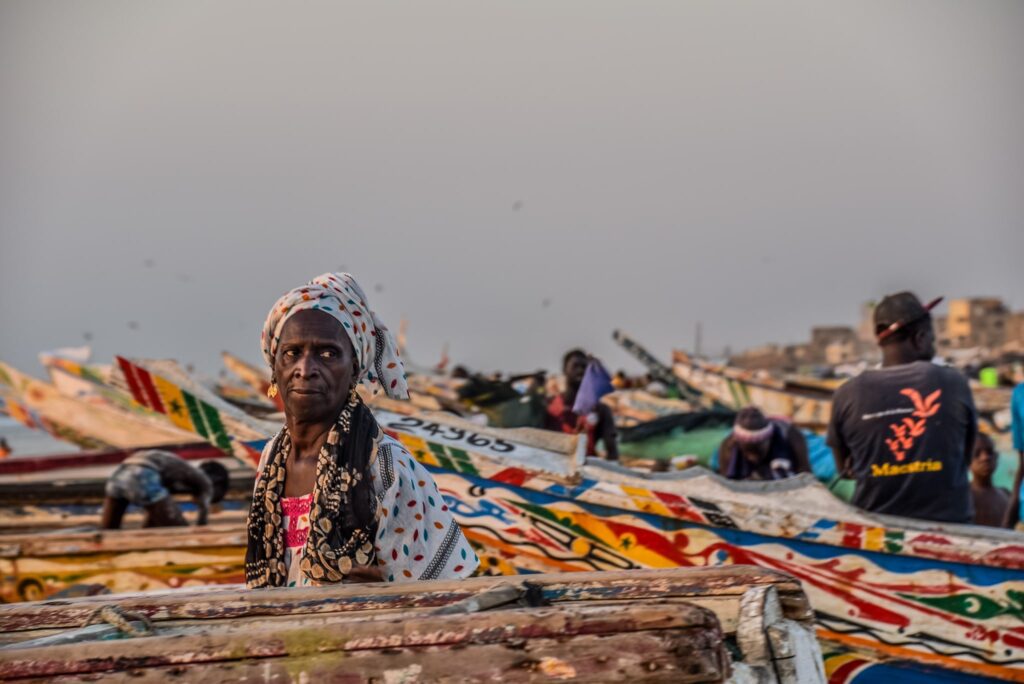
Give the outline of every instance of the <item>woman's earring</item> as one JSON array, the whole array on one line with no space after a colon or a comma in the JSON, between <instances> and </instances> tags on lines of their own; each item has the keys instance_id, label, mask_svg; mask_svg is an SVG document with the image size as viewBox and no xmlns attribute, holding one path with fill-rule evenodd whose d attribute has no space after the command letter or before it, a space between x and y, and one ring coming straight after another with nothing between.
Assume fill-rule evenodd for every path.
<instances>
[{"instance_id":1,"label":"woman's earring","mask_svg":"<svg viewBox=\"0 0 1024 684\"><path fill-rule=\"evenodd\" d=\"M268 398L272 399L277 396L278 392L278 388L276 382L272 381L269 386L266 393Z\"/></svg>"}]
</instances>

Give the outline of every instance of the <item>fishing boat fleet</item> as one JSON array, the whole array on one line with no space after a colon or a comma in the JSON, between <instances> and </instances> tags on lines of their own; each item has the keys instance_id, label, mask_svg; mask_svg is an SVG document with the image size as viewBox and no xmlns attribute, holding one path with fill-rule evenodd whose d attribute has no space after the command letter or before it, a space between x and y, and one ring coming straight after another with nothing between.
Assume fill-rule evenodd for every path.
<instances>
[{"instance_id":1,"label":"fishing boat fleet","mask_svg":"<svg viewBox=\"0 0 1024 684\"><path fill-rule=\"evenodd\" d=\"M0 599L0 678L88 678L102 675L157 679L174 673L225 681L330 677L436 680L456 657L468 680L621 679L692 681L1024 680L1024 533L868 514L845 503L810 473L780 481L728 481L708 469L710 453L691 454L694 467L659 472L586 457L584 445L575 435L482 425L478 416L459 416L458 382L426 374L413 378L410 402L365 397L380 425L430 470L449 508L481 559L481 577L461 581L242 592L246 512L258 453L280 425L263 393L266 374L231 357L238 382L209 387L172 362L118 357L109 368L54 354L43 360L52 381L46 383L0 363L0 397L8 415L91 451L0 461ZM725 436L730 410L752 402L814 431L827 424L832 386L805 380L761 378L676 353L672 367L662 364L625 334L615 337L663 382L678 383L681 399L663 399L632 390L608 397L624 430L664 439L663 425L705 444ZM218 458L231 471L231 492L205 528L143 530L130 515L122 531L96 530L106 477L133 449L158 445L189 459Z\"/></svg>"}]
</instances>

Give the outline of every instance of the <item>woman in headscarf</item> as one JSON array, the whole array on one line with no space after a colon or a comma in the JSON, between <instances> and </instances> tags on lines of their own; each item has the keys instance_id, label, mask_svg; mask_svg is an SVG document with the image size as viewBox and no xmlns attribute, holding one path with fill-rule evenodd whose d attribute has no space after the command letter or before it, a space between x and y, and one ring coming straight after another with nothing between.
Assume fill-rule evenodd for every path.
<instances>
[{"instance_id":1,"label":"woman in headscarf","mask_svg":"<svg viewBox=\"0 0 1024 684\"><path fill-rule=\"evenodd\" d=\"M271 394L280 392L285 409L285 426L265 447L260 461L248 525L246 580L250 588L305 585L354 581L400 581L467 577L479 563L431 477L399 442L384 434L355 389L360 382L397 400L407 397L405 374L393 337L368 306L364 292L349 273L327 273L283 295L269 312L262 334L262 351L272 370Z\"/></svg>"}]
</instances>

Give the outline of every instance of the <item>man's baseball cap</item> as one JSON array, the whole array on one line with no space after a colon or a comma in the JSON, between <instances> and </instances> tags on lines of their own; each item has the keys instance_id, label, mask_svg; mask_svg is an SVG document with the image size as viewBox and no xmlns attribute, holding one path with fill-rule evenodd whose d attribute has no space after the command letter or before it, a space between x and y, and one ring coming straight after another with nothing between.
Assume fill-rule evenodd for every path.
<instances>
[{"instance_id":1,"label":"man's baseball cap","mask_svg":"<svg viewBox=\"0 0 1024 684\"><path fill-rule=\"evenodd\" d=\"M942 301L944 297L938 297L924 306L912 292L901 292L884 297L874 310L875 331L878 342L882 342L900 330L929 316L932 309Z\"/></svg>"}]
</instances>

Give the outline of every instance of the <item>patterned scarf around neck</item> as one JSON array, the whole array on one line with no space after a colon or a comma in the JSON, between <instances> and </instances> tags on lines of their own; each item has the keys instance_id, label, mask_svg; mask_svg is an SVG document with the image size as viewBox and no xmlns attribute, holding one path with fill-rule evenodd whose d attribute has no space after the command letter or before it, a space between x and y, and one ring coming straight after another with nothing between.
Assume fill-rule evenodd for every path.
<instances>
[{"instance_id":1,"label":"patterned scarf around neck","mask_svg":"<svg viewBox=\"0 0 1024 684\"><path fill-rule=\"evenodd\" d=\"M331 428L319 453L310 511L310 529L299 568L309 578L321 583L340 583L356 566L370 565L374 560L374 536L376 532L376 502L369 481L369 471L380 430L370 411L353 391L335 424ZM281 504L285 484L287 459L291 449L291 440L286 427L276 439L257 483L247 525L248 539L245 564L247 585L252 588L285 586L287 582L285 534Z\"/></svg>"}]
</instances>

